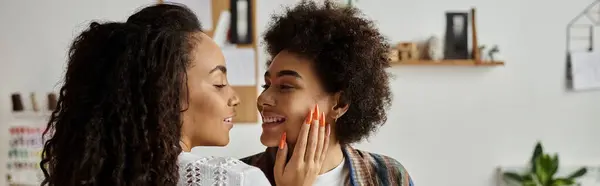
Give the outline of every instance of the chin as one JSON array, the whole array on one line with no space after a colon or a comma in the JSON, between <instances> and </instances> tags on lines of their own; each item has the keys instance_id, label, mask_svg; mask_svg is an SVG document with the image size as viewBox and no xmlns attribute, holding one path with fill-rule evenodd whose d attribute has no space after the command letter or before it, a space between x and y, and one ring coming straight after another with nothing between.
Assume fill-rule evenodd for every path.
<instances>
[{"instance_id":1,"label":"chin","mask_svg":"<svg viewBox=\"0 0 600 186\"><path fill-rule=\"evenodd\" d=\"M220 144L219 142L218 146L226 146L230 143L230 139L229 134L228 132L226 136L224 139L220 140Z\"/></svg>"},{"instance_id":2,"label":"chin","mask_svg":"<svg viewBox=\"0 0 600 186\"><path fill-rule=\"evenodd\" d=\"M209 141L205 141L201 146L217 146L221 147L226 146L229 144L230 140L229 136L225 136L219 139L213 139Z\"/></svg>"},{"instance_id":3,"label":"chin","mask_svg":"<svg viewBox=\"0 0 600 186\"><path fill-rule=\"evenodd\" d=\"M228 137L227 139L218 144L217 146L227 146L228 145L230 141Z\"/></svg>"},{"instance_id":4,"label":"chin","mask_svg":"<svg viewBox=\"0 0 600 186\"><path fill-rule=\"evenodd\" d=\"M279 144L280 136L276 136L265 134L264 131L261 135L260 140L263 145L267 147L277 147Z\"/></svg>"}]
</instances>

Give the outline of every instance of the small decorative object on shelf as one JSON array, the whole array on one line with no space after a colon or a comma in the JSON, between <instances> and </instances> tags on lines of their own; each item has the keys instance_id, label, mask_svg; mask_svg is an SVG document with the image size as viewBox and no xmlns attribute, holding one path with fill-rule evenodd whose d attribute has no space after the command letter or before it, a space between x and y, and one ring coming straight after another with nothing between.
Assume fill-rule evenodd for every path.
<instances>
[{"instance_id":1,"label":"small decorative object on shelf","mask_svg":"<svg viewBox=\"0 0 600 186\"><path fill-rule=\"evenodd\" d=\"M40 111L39 110L38 102L37 101L35 95L36 94L32 92L30 95L31 102L33 111L36 112Z\"/></svg>"},{"instance_id":2,"label":"small decorative object on shelf","mask_svg":"<svg viewBox=\"0 0 600 186\"><path fill-rule=\"evenodd\" d=\"M397 48L393 47L389 49L388 57L391 63L394 63L399 61L399 52Z\"/></svg>"},{"instance_id":3,"label":"small decorative object on shelf","mask_svg":"<svg viewBox=\"0 0 600 186\"><path fill-rule=\"evenodd\" d=\"M418 60L420 55L419 56L419 52L416 43L410 42L402 42L397 45L399 60L399 61L414 60Z\"/></svg>"},{"instance_id":4,"label":"small decorative object on shelf","mask_svg":"<svg viewBox=\"0 0 600 186\"><path fill-rule=\"evenodd\" d=\"M427 49L427 58L436 61L442 60L444 58L443 43L441 39L436 36L432 36L428 39L426 47Z\"/></svg>"},{"instance_id":5,"label":"small decorative object on shelf","mask_svg":"<svg viewBox=\"0 0 600 186\"><path fill-rule=\"evenodd\" d=\"M478 50L479 54L483 53L485 52L483 51L487 48L486 47L485 45L480 45L478 48ZM477 60L486 60L485 58L480 55L477 56L479 57L473 59Z\"/></svg>"},{"instance_id":6,"label":"small decorative object on shelf","mask_svg":"<svg viewBox=\"0 0 600 186\"><path fill-rule=\"evenodd\" d=\"M17 112L24 111L24 107L22 99L20 94L19 93L15 93L11 95L12 104L12 108L13 112Z\"/></svg>"},{"instance_id":7,"label":"small decorative object on shelf","mask_svg":"<svg viewBox=\"0 0 600 186\"><path fill-rule=\"evenodd\" d=\"M488 54L490 61L494 61L494 55L499 52L499 49L497 45L494 45L488 52Z\"/></svg>"},{"instance_id":8,"label":"small decorative object on shelf","mask_svg":"<svg viewBox=\"0 0 600 186\"><path fill-rule=\"evenodd\" d=\"M56 109L57 105L57 98L55 93L49 93L47 97L48 101L48 110L50 111L54 111Z\"/></svg>"}]
</instances>

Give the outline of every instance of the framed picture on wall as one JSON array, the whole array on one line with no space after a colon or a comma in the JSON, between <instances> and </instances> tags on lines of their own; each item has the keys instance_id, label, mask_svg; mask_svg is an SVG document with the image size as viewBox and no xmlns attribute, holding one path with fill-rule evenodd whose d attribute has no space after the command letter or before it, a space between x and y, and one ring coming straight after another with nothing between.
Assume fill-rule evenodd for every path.
<instances>
[{"instance_id":1,"label":"framed picture on wall","mask_svg":"<svg viewBox=\"0 0 600 186\"><path fill-rule=\"evenodd\" d=\"M467 12L447 12L446 15L446 23L445 46L445 50L444 55L446 59L469 59L468 38L468 25L469 21Z\"/></svg>"},{"instance_id":2,"label":"framed picture on wall","mask_svg":"<svg viewBox=\"0 0 600 186\"><path fill-rule=\"evenodd\" d=\"M231 24L230 30L229 34L231 43L238 44L249 44L253 43L253 31L252 27L253 23L252 14L252 0L230 0Z\"/></svg>"}]
</instances>

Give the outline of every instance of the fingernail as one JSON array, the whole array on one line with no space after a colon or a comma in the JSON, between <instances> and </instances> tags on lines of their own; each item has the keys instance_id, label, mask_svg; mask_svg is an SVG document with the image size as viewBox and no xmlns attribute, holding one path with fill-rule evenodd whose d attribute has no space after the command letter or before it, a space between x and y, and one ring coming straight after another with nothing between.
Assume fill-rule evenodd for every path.
<instances>
[{"instance_id":1,"label":"fingernail","mask_svg":"<svg viewBox=\"0 0 600 186\"><path fill-rule=\"evenodd\" d=\"M320 126L325 126L325 116L324 112L321 113L320 122Z\"/></svg>"},{"instance_id":2,"label":"fingernail","mask_svg":"<svg viewBox=\"0 0 600 186\"><path fill-rule=\"evenodd\" d=\"M312 120L319 120L319 112L320 114L318 104L315 104L315 105L314 109L312 113L313 113Z\"/></svg>"},{"instance_id":3,"label":"fingernail","mask_svg":"<svg viewBox=\"0 0 600 186\"><path fill-rule=\"evenodd\" d=\"M329 123L327 126L326 132L326 136L329 137L330 135L330 133L331 129L330 131L331 126Z\"/></svg>"},{"instance_id":4,"label":"fingernail","mask_svg":"<svg viewBox=\"0 0 600 186\"><path fill-rule=\"evenodd\" d=\"M312 123L311 120L313 113L313 109L311 109L305 120L305 124L310 125Z\"/></svg>"},{"instance_id":5,"label":"fingernail","mask_svg":"<svg viewBox=\"0 0 600 186\"><path fill-rule=\"evenodd\" d=\"M281 137L279 147L279 149L283 149L285 145L286 137L286 132L284 132Z\"/></svg>"}]
</instances>

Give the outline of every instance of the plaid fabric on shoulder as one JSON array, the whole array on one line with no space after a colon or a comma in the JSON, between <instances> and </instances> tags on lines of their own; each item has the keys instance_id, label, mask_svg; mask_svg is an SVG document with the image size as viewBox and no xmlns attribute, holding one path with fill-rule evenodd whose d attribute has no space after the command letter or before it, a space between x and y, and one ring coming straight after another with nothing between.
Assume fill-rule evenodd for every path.
<instances>
[{"instance_id":1,"label":"plaid fabric on shoulder","mask_svg":"<svg viewBox=\"0 0 600 186\"><path fill-rule=\"evenodd\" d=\"M402 165L399 162L392 158L385 156L355 149L350 146L347 146L342 149L345 159L345 163L349 169L349 177L345 179L347 180L347 186L414 186L413 182L409 175ZM273 169L277 148L267 148L264 152L241 159L244 162L250 165L255 166L262 170L273 186L275 185L273 173Z\"/></svg>"},{"instance_id":2,"label":"plaid fabric on shoulder","mask_svg":"<svg viewBox=\"0 0 600 186\"><path fill-rule=\"evenodd\" d=\"M403 166L396 160L386 156L368 152L355 149L350 146L346 146L343 150L347 165L350 164L350 182L346 185L351 186L414 186L413 181Z\"/></svg>"}]
</instances>

